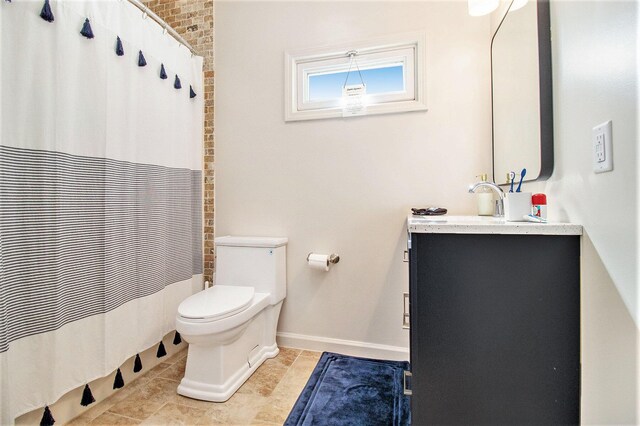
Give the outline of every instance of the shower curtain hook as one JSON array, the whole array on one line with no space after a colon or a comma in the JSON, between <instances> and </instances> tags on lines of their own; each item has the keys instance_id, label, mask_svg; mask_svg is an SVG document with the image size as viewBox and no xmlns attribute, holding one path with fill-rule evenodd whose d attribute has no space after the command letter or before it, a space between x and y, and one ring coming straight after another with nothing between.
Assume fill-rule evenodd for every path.
<instances>
[{"instance_id":1,"label":"shower curtain hook","mask_svg":"<svg viewBox=\"0 0 640 426\"><path fill-rule=\"evenodd\" d=\"M163 35L166 35L168 32L167 26L166 22L163 26Z\"/></svg>"},{"instance_id":2,"label":"shower curtain hook","mask_svg":"<svg viewBox=\"0 0 640 426\"><path fill-rule=\"evenodd\" d=\"M147 19L148 15L147 10L146 8L143 12L142 17L143 20Z\"/></svg>"}]
</instances>

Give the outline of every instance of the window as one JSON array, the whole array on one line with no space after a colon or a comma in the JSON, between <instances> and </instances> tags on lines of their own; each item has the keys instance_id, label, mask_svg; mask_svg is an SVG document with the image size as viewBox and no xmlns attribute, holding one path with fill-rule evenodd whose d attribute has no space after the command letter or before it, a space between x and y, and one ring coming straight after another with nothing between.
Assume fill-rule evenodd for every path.
<instances>
[{"instance_id":1,"label":"window","mask_svg":"<svg viewBox=\"0 0 640 426\"><path fill-rule=\"evenodd\" d=\"M363 110L357 115L426 110L423 97L423 35L409 35L330 49L315 49L299 52L290 52L285 55L287 73L286 77L285 120L289 121L348 116L344 108L345 104L344 87L355 87L363 82L365 94L362 98Z\"/></svg>"}]
</instances>

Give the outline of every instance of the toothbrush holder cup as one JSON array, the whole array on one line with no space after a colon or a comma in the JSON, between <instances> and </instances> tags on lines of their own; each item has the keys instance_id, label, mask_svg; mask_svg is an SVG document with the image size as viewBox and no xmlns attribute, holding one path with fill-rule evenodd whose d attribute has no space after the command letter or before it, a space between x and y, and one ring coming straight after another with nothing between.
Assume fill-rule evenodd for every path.
<instances>
[{"instance_id":1,"label":"toothbrush holder cup","mask_svg":"<svg viewBox=\"0 0 640 426\"><path fill-rule=\"evenodd\" d=\"M511 222L518 222L527 221L522 217L529 215L532 209L532 193L528 192L514 192L512 193L507 193L504 201L505 213L505 220Z\"/></svg>"}]
</instances>

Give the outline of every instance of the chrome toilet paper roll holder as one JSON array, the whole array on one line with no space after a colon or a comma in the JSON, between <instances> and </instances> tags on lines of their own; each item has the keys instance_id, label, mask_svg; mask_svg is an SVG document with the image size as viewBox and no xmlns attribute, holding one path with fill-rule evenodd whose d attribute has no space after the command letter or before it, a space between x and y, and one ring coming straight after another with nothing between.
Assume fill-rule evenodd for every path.
<instances>
[{"instance_id":1,"label":"chrome toilet paper roll holder","mask_svg":"<svg viewBox=\"0 0 640 426\"><path fill-rule=\"evenodd\" d=\"M328 262L329 263L333 264L337 264L339 262L340 258L338 254L332 253L334 254L329 255ZM310 252L307 256L306 261L308 262L310 257L313 253L314 252Z\"/></svg>"}]
</instances>

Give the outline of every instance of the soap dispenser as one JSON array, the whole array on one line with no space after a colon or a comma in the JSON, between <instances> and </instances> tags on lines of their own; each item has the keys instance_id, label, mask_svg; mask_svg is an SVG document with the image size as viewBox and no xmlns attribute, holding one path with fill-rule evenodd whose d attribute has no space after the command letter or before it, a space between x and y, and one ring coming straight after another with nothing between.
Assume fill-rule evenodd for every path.
<instances>
[{"instance_id":1,"label":"soap dispenser","mask_svg":"<svg viewBox=\"0 0 640 426\"><path fill-rule=\"evenodd\" d=\"M493 197L493 191L486 187L481 187L476 192L477 197L478 215L481 216L493 216L495 208ZM482 182L488 182L488 176L486 173L479 176Z\"/></svg>"}]
</instances>

